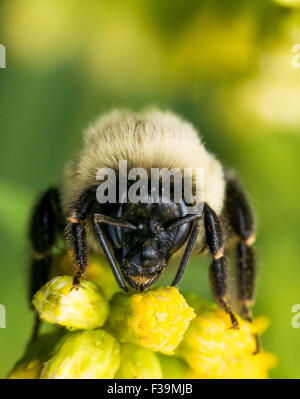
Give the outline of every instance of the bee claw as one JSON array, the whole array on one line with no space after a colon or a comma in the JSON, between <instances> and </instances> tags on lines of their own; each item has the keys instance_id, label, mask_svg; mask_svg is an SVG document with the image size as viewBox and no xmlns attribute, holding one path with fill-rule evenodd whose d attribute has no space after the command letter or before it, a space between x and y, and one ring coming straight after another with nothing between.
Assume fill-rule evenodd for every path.
<instances>
[{"instance_id":1,"label":"bee claw","mask_svg":"<svg viewBox=\"0 0 300 399\"><path fill-rule=\"evenodd\" d=\"M230 328L230 329L239 330L239 324L236 318L232 312L229 313L232 325Z\"/></svg>"},{"instance_id":2,"label":"bee claw","mask_svg":"<svg viewBox=\"0 0 300 399\"><path fill-rule=\"evenodd\" d=\"M255 344L256 342L256 348L254 352L253 351L253 355L259 354L261 351L261 344L258 334L256 334L258 333L254 334Z\"/></svg>"},{"instance_id":3,"label":"bee claw","mask_svg":"<svg viewBox=\"0 0 300 399\"><path fill-rule=\"evenodd\" d=\"M79 288L83 288L81 289L85 288L80 284L80 280L79 280L76 275L73 280L73 284L70 291L75 290L73 289L78 290Z\"/></svg>"}]
</instances>

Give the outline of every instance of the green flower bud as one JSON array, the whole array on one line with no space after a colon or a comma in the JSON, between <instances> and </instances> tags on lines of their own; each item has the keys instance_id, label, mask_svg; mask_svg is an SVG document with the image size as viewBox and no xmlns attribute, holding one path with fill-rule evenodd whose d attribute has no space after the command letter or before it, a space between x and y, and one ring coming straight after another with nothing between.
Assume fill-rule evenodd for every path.
<instances>
[{"instance_id":1,"label":"green flower bud","mask_svg":"<svg viewBox=\"0 0 300 399\"><path fill-rule=\"evenodd\" d=\"M118 285L105 256L91 253L89 256L89 264L87 269L85 273L85 280L91 281L95 283L100 287L103 294L106 299L110 300L113 295L120 290ZM68 275L73 276L75 272L72 258L68 250L63 252L59 254L54 257L51 267L51 278L58 276L64 275Z\"/></svg>"},{"instance_id":2,"label":"green flower bud","mask_svg":"<svg viewBox=\"0 0 300 399\"><path fill-rule=\"evenodd\" d=\"M45 364L41 374L41 379L105 379L114 378L120 364L120 348L118 342L108 333L101 329L89 330L79 332L72 332L67 334L57 345L54 356Z\"/></svg>"},{"instance_id":3,"label":"green flower bud","mask_svg":"<svg viewBox=\"0 0 300 399\"><path fill-rule=\"evenodd\" d=\"M158 359L159 359L162 371L162 379L191 379L200 378L196 374L188 365L185 361L175 356L171 356L160 354L158 354Z\"/></svg>"},{"instance_id":4,"label":"green flower bud","mask_svg":"<svg viewBox=\"0 0 300 399\"><path fill-rule=\"evenodd\" d=\"M33 342L29 344L23 357L18 361L10 372L7 377L9 379L39 379L43 364L50 358L50 354L62 335L62 331L60 330L55 332L51 333L44 334L39 337Z\"/></svg>"},{"instance_id":5,"label":"green flower bud","mask_svg":"<svg viewBox=\"0 0 300 399\"><path fill-rule=\"evenodd\" d=\"M87 281L81 281L80 287L72 289L72 276L61 276L54 278L43 286L34 296L32 303L39 314L40 318L50 323L54 323L65 326L69 329L89 329L99 327L103 325L108 315L109 309L109 305L107 301L103 296L99 288L95 283Z\"/></svg>"},{"instance_id":6,"label":"green flower bud","mask_svg":"<svg viewBox=\"0 0 300 399\"><path fill-rule=\"evenodd\" d=\"M131 344L123 344L121 347L121 364L115 379L157 379L162 378L160 363L154 353L147 350L137 345Z\"/></svg>"}]
</instances>

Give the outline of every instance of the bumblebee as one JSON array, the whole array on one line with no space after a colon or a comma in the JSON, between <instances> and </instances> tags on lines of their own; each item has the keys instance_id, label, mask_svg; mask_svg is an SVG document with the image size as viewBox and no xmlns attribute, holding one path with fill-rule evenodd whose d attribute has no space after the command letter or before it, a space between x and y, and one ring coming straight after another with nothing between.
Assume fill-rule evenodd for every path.
<instances>
[{"instance_id":1,"label":"bumblebee","mask_svg":"<svg viewBox=\"0 0 300 399\"><path fill-rule=\"evenodd\" d=\"M193 126L172 113L150 110L139 113L116 110L100 118L85 131L83 147L78 158L67 164L60 186L48 189L40 198L33 211L30 228L30 236L34 255L31 270L31 296L48 280L51 263L51 252L60 235L64 235L77 270L73 281L74 287L78 286L88 264L88 250L104 253L120 287L125 291L129 289L145 290L158 280L173 255L179 255L179 267L171 285L176 286L180 283L191 254L200 254L206 250L210 252L212 260L209 270L209 276L212 294L217 303L229 314L233 327L238 329L238 323L228 300L229 262L225 254L231 242L236 242L237 278L237 297L242 316L251 321L251 308L254 298L256 266L253 244L255 239L255 224L252 209L247 196L233 172L224 169L219 161L207 151ZM202 169L204 182L201 192L201 212L190 214L186 202L163 201L164 192L159 192L159 202L154 204L150 201L133 203L118 200L114 203L98 203L96 193L99 182L96 177L100 168L109 168L118 172L119 160L126 160L129 168L143 168L147 171L156 168Z\"/></svg>"}]
</instances>

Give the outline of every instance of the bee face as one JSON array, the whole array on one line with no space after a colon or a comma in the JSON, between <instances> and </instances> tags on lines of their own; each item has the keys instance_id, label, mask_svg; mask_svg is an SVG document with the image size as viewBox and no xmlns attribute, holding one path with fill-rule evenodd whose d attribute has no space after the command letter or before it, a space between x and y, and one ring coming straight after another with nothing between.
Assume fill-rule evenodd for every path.
<instances>
[{"instance_id":1,"label":"bee face","mask_svg":"<svg viewBox=\"0 0 300 399\"><path fill-rule=\"evenodd\" d=\"M173 229L168 230L168 224L172 221L176 220L183 216L183 210L181 205L173 203L165 204L122 204L118 212L118 216L130 223L137 226L136 230L127 229L111 226L108 227L108 233L110 240L115 248L116 257L119 263L122 274L127 283L133 288L141 290L149 288L160 276L166 266L171 255L184 244L189 234L191 226L189 223Z\"/></svg>"},{"instance_id":2,"label":"bee face","mask_svg":"<svg viewBox=\"0 0 300 399\"><path fill-rule=\"evenodd\" d=\"M153 284L160 275L167 263L169 256L169 250L172 244L172 235L166 233L163 228L161 223L151 220L149 222L144 224L140 223L140 228L136 231L124 232L123 252L122 259L120 263L124 277L129 284L135 288L146 288Z\"/></svg>"}]
</instances>

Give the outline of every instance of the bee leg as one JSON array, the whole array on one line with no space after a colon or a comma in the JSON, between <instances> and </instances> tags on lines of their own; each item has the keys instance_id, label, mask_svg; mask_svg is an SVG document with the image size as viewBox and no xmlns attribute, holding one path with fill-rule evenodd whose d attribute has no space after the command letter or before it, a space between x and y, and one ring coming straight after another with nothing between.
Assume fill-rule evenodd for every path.
<instances>
[{"instance_id":1,"label":"bee leg","mask_svg":"<svg viewBox=\"0 0 300 399\"><path fill-rule=\"evenodd\" d=\"M236 251L237 261L237 288L238 301L240 304L241 309L241 313L244 318L250 322L252 322L252 313L251 308L254 302L255 284L256 271L255 262L255 253L252 247L250 247L244 240L240 240L237 245ZM255 334L256 348L253 354L259 353L261 349L261 346L259 338L257 334Z\"/></svg>"},{"instance_id":2,"label":"bee leg","mask_svg":"<svg viewBox=\"0 0 300 399\"><path fill-rule=\"evenodd\" d=\"M209 274L212 293L215 300L229 315L234 329L238 329L238 322L226 298L228 290L228 278L229 264L226 257L224 255L224 237L219 219L215 213L206 202L204 205L204 224L207 244L213 257L213 260L210 266Z\"/></svg>"},{"instance_id":3,"label":"bee leg","mask_svg":"<svg viewBox=\"0 0 300 399\"><path fill-rule=\"evenodd\" d=\"M114 257L113 254L110 249L101 225L102 222L99 222L99 218L96 214L94 217L94 224L96 235L98 239L102 249L107 259L115 278L119 286L123 291L128 292L128 289L123 279L116 262Z\"/></svg>"},{"instance_id":4,"label":"bee leg","mask_svg":"<svg viewBox=\"0 0 300 399\"><path fill-rule=\"evenodd\" d=\"M200 229L201 221L201 216L196 215L194 218L193 224L189 239L182 258L177 272L175 277L173 281L172 282L171 286L177 286L180 282L181 281L188 261L195 244Z\"/></svg>"},{"instance_id":5,"label":"bee leg","mask_svg":"<svg viewBox=\"0 0 300 399\"><path fill-rule=\"evenodd\" d=\"M255 240L254 216L248 199L244 191L239 183L232 173L227 173L226 178L227 182L226 189L226 207L227 217L234 233L238 236L239 240L236 247L237 269L237 297L241 313L244 318L252 323L252 314L251 307L254 303L256 274L256 257L255 252L252 246ZM260 342L257 334L255 335L256 345L256 349L254 353L260 352Z\"/></svg>"},{"instance_id":6,"label":"bee leg","mask_svg":"<svg viewBox=\"0 0 300 399\"><path fill-rule=\"evenodd\" d=\"M81 278L84 274L85 270L87 266L88 250L87 244L86 231L85 221L79 221L73 218L73 221L68 223L64 231L68 247L72 255L73 261L78 269L73 279L73 287L75 288L79 286Z\"/></svg>"},{"instance_id":7,"label":"bee leg","mask_svg":"<svg viewBox=\"0 0 300 399\"><path fill-rule=\"evenodd\" d=\"M73 279L73 288L78 287L87 267L88 261L88 248L86 230L86 222L87 218L91 213L94 204L96 200L95 190L93 188L86 191L79 197L74 200L70 209L66 227L65 226L64 232L66 239L67 245L73 259L74 264L78 270Z\"/></svg>"},{"instance_id":8,"label":"bee leg","mask_svg":"<svg viewBox=\"0 0 300 399\"><path fill-rule=\"evenodd\" d=\"M36 313L34 320L34 324L30 339L29 340L28 345L30 345L30 343L34 342L38 336L40 327L41 325L41 321L37 314Z\"/></svg>"},{"instance_id":9,"label":"bee leg","mask_svg":"<svg viewBox=\"0 0 300 399\"><path fill-rule=\"evenodd\" d=\"M120 227L133 230L137 230L137 226L134 225L128 222L125 222L120 219L121 218L112 217L105 215L97 213L98 214L94 214L94 222L97 223L102 223L107 224L113 226Z\"/></svg>"},{"instance_id":10,"label":"bee leg","mask_svg":"<svg viewBox=\"0 0 300 399\"><path fill-rule=\"evenodd\" d=\"M31 301L34 294L47 282L49 278L52 258L51 253L52 246L54 245L58 232L61 231L61 211L59 193L56 188L50 188L41 197L34 208L30 224L30 239L34 255L31 265L29 300ZM39 321L36 316L35 326L32 336L32 340L37 336L39 328L38 329Z\"/></svg>"}]
</instances>

